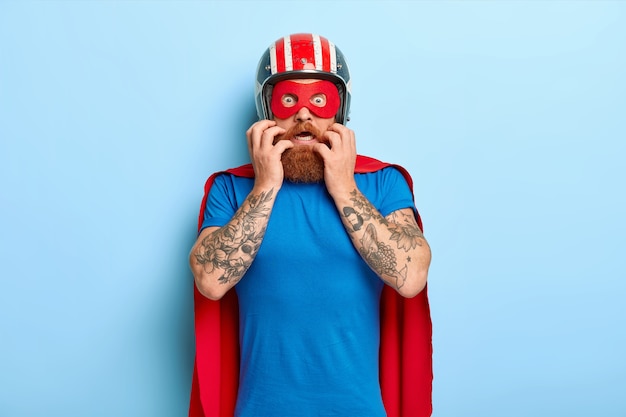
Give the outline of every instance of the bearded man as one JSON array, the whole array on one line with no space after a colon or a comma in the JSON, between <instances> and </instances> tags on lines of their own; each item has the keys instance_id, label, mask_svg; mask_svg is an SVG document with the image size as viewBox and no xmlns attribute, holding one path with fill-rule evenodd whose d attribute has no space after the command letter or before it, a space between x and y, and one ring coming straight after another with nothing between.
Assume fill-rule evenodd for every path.
<instances>
[{"instance_id":1,"label":"bearded man","mask_svg":"<svg viewBox=\"0 0 626 417\"><path fill-rule=\"evenodd\" d=\"M199 236L190 253L190 265L195 279L196 359L189 415L194 417L225 416L251 417L266 416L394 416L419 417L431 415L432 354L430 313L425 289L431 256L413 200L411 179L405 169L356 154L355 132L346 127L351 96L350 74L342 52L326 38L310 34L295 34L276 40L264 54L257 70L256 104L260 119L246 131L251 164L212 175L207 182L199 220Z\"/></svg>"}]
</instances>

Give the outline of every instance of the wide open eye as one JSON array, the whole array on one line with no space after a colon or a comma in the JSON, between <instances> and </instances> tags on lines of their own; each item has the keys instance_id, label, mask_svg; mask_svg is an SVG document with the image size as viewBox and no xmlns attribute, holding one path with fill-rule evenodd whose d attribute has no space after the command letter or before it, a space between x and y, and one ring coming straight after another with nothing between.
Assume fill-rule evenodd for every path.
<instances>
[{"instance_id":1,"label":"wide open eye","mask_svg":"<svg viewBox=\"0 0 626 417\"><path fill-rule=\"evenodd\" d=\"M327 101L326 96L326 95L322 93L318 93L318 94L313 95L310 100L311 103L317 107L323 107L325 106Z\"/></svg>"},{"instance_id":2,"label":"wide open eye","mask_svg":"<svg viewBox=\"0 0 626 417\"><path fill-rule=\"evenodd\" d=\"M281 103L282 103L284 107L293 107L297 102L297 96L296 96L292 94L284 94L281 98Z\"/></svg>"}]
</instances>

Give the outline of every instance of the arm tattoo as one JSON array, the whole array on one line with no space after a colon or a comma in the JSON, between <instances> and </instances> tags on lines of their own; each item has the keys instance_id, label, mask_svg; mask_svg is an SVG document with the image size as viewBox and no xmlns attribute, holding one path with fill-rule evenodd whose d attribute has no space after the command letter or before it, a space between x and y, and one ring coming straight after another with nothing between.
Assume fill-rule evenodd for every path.
<instances>
[{"instance_id":1,"label":"arm tattoo","mask_svg":"<svg viewBox=\"0 0 626 417\"><path fill-rule=\"evenodd\" d=\"M386 219L380 215L363 195L357 192L357 190L353 190L350 194L351 196L350 200L354 203L354 207L344 207L342 211L344 216L348 219L354 232L360 230L365 222L371 219L375 219L382 224L387 224ZM351 220L351 216L355 216L355 220Z\"/></svg>"},{"instance_id":2,"label":"arm tattoo","mask_svg":"<svg viewBox=\"0 0 626 417\"><path fill-rule=\"evenodd\" d=\"M395 278L395 285L398 290L403 286L406 280L408 265L411 261L411 257L407 256L405 265L399 269L395 251L389 244L378 239L377 233L374 221L387 227L387 230L391 233L390 240L397 242L397 248L408 252L418 246L422 246L425 240L423 235L416 223L414 217L410 214L397 211L388 216L390 222L380 214L362 194L354 190L351 194L352 207L348 206L342 208L343 215L351 226L347 230L351 235L365 227L364 233L359 240L360 244L359 252L363 258L378 275Z\"/></svg>"},{"instance_id":3,"label":"arm tattoo","mask_svg":"<svg viewBox=\"0 0 626 417\"><path fill-rule=\"evenodd\" d=\"M415 248L417 246L423 246L424 240L424 236L418 225L415 224L414 217L406 213L394 212L389 217L391 218L392 224L389 229L392 233L391 240L396 241L398 249L404 249L408 251Z\"/></svg>"},{"instance_id":4,"label":"arm tattoo","mask_svg":"<svg viewBox=\"0 0 626 417\"><path fill-rule=\"evenodd\" d=\"M364 259L373 270L382 277L384 275L393 277L396 280L395 285L398 290L404 285L406 280L407 268L406 264L401 270L397 270L397 262L395 254L392 248L384 243L378 240L375 227L370 223L366 228L365 233L360 240L362 246L359 251Z\"/></svg>"},{"instance_id":5,"label":"arm tattoo","mask_svg":"<svg viewBox=\"0 0 626 417\"><path fill-rule=\"evenodd\" d=\"M228 224L205 237L202 241L198 251L195 255L196 262L204 267L206 272L210 272L217 268L225 271L218 281L223 284L239 281L243 276L251 264L259 249L267 228L265 221L269 216L270 210L269 203L273 197L273 190L246 198L249 206L244 209L244 205L239 209ZM259 227L260 222L263 226Z\"/></svg>"}]
</instances>

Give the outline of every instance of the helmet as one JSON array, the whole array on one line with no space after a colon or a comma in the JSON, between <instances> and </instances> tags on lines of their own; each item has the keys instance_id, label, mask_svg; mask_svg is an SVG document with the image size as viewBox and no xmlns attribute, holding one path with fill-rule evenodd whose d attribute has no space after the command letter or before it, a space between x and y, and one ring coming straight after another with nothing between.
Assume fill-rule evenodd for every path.
<instances>
[{"instance_id":1,"label":"helmet","mask_svg":"<svg viewBox=\"0 0 626 417\"><path fill-rule=\"evenodd\" d=\"M265 51L258 64L256 79L255 97L257 112L259 119L272 119L272 114L270 105L273 87L277 82L287 79L309 78L327 80L331 81L337 86L341 102L336 118L337 122L345 125L348 120L349 109L351 96L351 86L349 69L344 57L340 50L329 40L319 35L299 33L286 36L277 40Z\"/></svg>"}]
</instances>

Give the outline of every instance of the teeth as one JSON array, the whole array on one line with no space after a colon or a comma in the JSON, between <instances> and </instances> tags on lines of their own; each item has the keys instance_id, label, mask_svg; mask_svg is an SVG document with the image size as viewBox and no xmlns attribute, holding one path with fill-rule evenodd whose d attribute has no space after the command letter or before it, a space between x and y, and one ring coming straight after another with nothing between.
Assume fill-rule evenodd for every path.
<instances>
[{"instance_id":1,"label":"teeth","mask_svg":"<svg viewBox=\"0 0 626 417\"><path fill-rule=\"evenodd\" d=\"M302 141L309 141L313 139L313 136L311 135L307 135L309 136L296 136L296 139Z\"/></svg>"}]
</instances>

